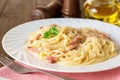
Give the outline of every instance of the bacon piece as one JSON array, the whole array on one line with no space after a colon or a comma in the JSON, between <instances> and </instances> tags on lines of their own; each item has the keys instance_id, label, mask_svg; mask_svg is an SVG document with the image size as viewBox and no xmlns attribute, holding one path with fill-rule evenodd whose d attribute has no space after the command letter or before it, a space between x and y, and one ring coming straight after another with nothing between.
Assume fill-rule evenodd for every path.
<instances>
[{"instance_id":1,"label":"bacon piece","mask_svg":"<svg viewBox=\"0 0 120 80\"><path fill-rule=\"evenodd\" d=\"M52 54L55 54L57 52L52 52Z\"/></svg>"},{"instance_id":2,"label":"bacon piece","mask_svg":"<svg viewBox=\"0 0 120 80\"><path fill-rule=\"evenodd\" d=\"M81 43L82 37L83 36L78 36L74 38L70 43L69 47L65 49L67 50L71 50L79 46L80 41Z\"/></svg>"},{"instance_id":3,"label":"bacon piece","mask_svg":"<svg viewBox=\"0 0 120 80\"><path fill-rule=\"evenodd\" d=\"M42 29L44 27L42 26L39 28Z\"/></svg>"},{"instance_id":4,"label":"bacon piece","mask_svg":"<svg viewBox=\"0 0 120 80\"><path fill-rule=\"evenodd\" d=\"M33 52L37 52L38 53L39 52L38 48L32 47L28 47L29 50Z\"/></svg>"},{"instance_id":5,"label":"bacon piece","mask_svg":"<svg viewBox=\"0 0 120 80\"><path fill-rule=\"evenodd\" d=\"M78 36L74 38L70 43L71 44L80 43L82 38L81 36Z\"/></svg>"},{"instance_id":6,"label":"bacon piece","mask_svg":"<svg viewBox=\"0 0 120 80\"><path fill-rule=\"evenodd\" d=\"M53 56L48 56L45 58L49 61L47 62L54 63L57 61L57 58Z\"/></svg>"},{"instance_id":7,"label":"bacon piece","mask_svg":"<svg viewBox=\"0 0 120 80\"><path fill-rule=\"evenodd\" d=\"M75 44L69 45L70 46L66 48L67 52L69 50L71 50L77 47L78 45L76 42Z\"/></svg>"},{"instance_id":8,"label":"bacon piece","mask_svg":"<svg viewBox=\"0 0 120 80\"><path fill-rule=\"evenodd\" d=\"M30 40L29 43L32 44L33 42L33 40Z\"/></svg>"},{"instance_id":9,"label":"bacon piece","mask_svg":"<svg viewBox=\"0 0 120 80\"><path fill-rule=\"evenodd\" d=\"M106 34L95 29L93 30L96 32L96 36L105 38L111 40L109 36L106 35Z\"/></svg>"},{"instance_id":10,"label":"bacon piece","mask_svg":"<svg viewBox=\"0 0 120 80\"><path fill-rule=\"evenodd\" d=\"M110 40L110 37L109 37L105 34L101 32L99 32L99 36L101 36L105 38Z\"/></svg>"},{"instance_id":11,"label":"bacon piece","mask_svg":"<svg viewBox=\"0 0 120 80\"><path fill-rule=\"evenodd\" d=\"M35 37L35 40L38 40L40 38L41 34L37 34Z\"/></svg>"}]
</instances>

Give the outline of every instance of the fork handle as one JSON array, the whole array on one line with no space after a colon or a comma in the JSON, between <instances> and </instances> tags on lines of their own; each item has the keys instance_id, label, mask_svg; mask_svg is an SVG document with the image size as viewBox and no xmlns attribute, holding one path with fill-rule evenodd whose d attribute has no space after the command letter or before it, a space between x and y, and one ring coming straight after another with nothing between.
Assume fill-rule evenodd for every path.
<instances>
[{"instance_id":1,"label":"fork handle","mask_svg":"<svg viewBox=\"0 0 120 80\"><path fill-rule=\"evenodd\" d=\"M43 70L42 70L37 69L33 71L35 72L39 72L49 75L58 79L59 80L75 80L77 79L70 78L63 76L59 75L55 73Z\"/></svg>"}]
</instances>

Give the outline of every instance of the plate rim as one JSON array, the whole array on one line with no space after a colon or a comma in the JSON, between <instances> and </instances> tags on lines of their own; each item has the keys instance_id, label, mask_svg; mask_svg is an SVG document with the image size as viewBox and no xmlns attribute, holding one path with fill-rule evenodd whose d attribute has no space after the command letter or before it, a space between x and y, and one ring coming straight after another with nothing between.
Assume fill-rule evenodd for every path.
<instances>
[{"instance_id":1,"label":"plate rim","mask_svg":"<svg viewBox=\"0 0 120 80\"><path fill-rule=\"evenodd\" d=\"M28 24L33 22L39 22L39 21L43 21L43 20L55 20L55 19L76 19L78 20L81 19L81 20L90 20L90 21L97 21L97 20L91 20L91 19L82 19L82 18L51 18L51 19L35 20L35 21L31 21L18 25L10 29L8 32L5 33L5 35L3 36L3 38L2 38L2 46L5 51L10 57L14 58L16 61L18 61L24 64L25 64L32 67L38 68L37 66L23 61L14 57L16 57L9 53L5 48L5 46L3 44L4 43L4 39L10 31L11 31L16 28L18 27L25 24ZM111 68L108 68L108 69L103 69L103 70L94 70L94 71L89 70L89 71L74 72L74 71L59 71L59 70L54 70L54 69L41 68L39 67L40 69L43 69L43 70L54 71L54 72L65 72L65 73L87 73L87 72L99 72L99 71L106 71L107 70L113 69L119 67L120 65L115 67L115 66ZM109 24L109 25L115 26L115 25L112 25L113 24L105 23L106 22L98 21L98 22L105 23L105 24ZM69 25L69 24L68 24ZM117 26L116 26L117 27Z\"/></svg>"}]
</instances>

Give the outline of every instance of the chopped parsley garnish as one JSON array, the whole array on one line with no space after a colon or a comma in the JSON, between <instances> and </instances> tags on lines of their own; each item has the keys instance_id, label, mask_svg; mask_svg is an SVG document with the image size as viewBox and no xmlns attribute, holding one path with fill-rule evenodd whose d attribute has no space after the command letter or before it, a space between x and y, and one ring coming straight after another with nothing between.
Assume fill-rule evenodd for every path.
<instances>
[{"instance_id":1,"label":"chopped parsley garnish","mask_svg":"<svg viewBox=\"0 0 120 80\"><path fill-rule=\"evenodd\" d=\"M55 36L58 35L59 31L56 26L54 26L49 29L49 30L44 33L44 38L50 38Z\"/></svg>"}]
</instances>

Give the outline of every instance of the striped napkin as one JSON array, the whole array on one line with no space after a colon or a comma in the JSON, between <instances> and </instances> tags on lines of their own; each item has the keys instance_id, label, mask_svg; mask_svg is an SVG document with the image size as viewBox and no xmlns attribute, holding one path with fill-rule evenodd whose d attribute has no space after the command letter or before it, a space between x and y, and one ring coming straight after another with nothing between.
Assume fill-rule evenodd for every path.
<instances>
[{"instance_id":1,"label":"striped napkin","mask_svg":"<svg viewBox=\"0 0 120 80\"><path fill-rule=\"evenodd\" d=\"M118 68L117 68L105 71L98 72L88 73L57 73L56 71L56 74L63 75L68 77L75 78L77 80L120 80L120 67ZM24 74L19 74L12 71L5 66L1 68L0 69L0 77L9 78L7 79L14 80L58 80L52 77L42 73L38 73Z\"/></svg>"}]
</instances>

